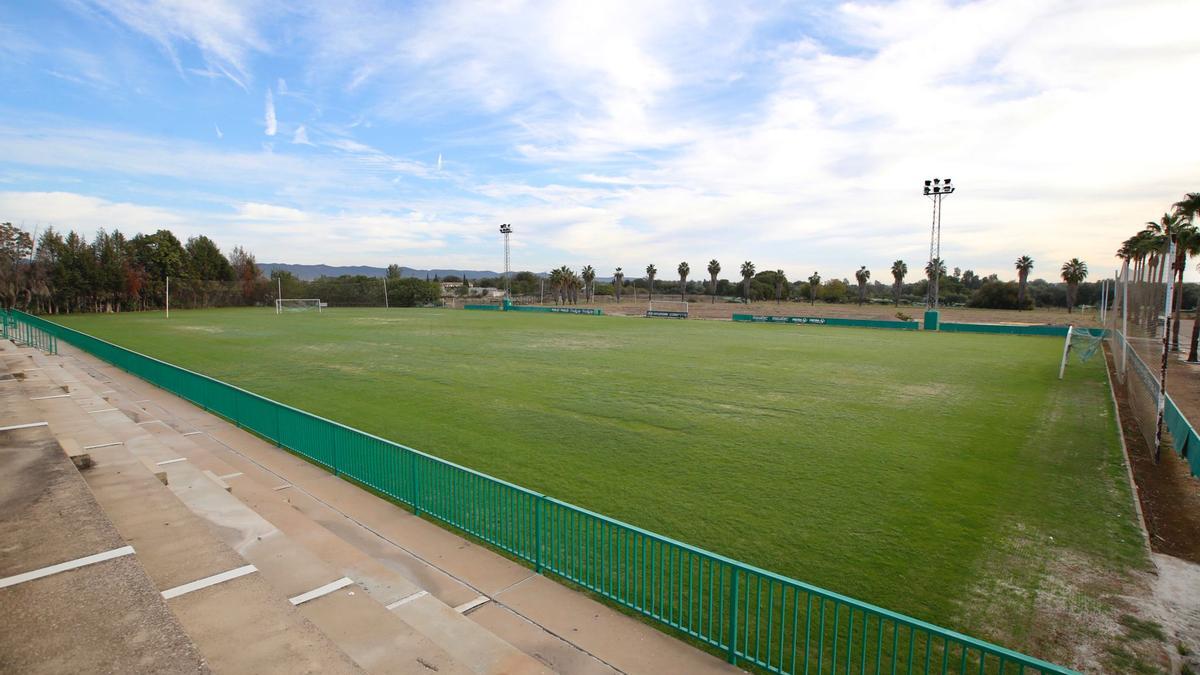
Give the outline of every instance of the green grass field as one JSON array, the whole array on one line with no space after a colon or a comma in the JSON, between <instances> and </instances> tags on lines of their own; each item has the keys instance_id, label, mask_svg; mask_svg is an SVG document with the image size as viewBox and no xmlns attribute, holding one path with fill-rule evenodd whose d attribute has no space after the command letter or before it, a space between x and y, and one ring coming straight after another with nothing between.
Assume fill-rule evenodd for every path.
<instances>
[{"instance_id":1,"label":"green grass field","mask_svg":"<svg viewBox=\"0 0 1200 675\"><path fill-rule=\"evenodd\" d=\"M1057 618L1043 604L1090 597L1097 577L1120 586L1129 571L1146 568L1101 358L1070 365L1065 382L1056 380L1060 339L641 319L430 310L340 310L277 316L266 308L142 314L61 317L66 325L562 499L777 572L1046 657L1055 657L1064 639L1041 635ZM1060 589L1065 569L1087 571Z\"/></svg>"}]
</instances>

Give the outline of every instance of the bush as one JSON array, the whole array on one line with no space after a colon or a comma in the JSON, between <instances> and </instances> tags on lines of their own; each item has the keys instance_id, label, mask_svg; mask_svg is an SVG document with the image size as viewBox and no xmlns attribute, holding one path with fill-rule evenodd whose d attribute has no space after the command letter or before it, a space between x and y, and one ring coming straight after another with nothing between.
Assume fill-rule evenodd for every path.
<instances>
[{"instance_id":1,"label":"bush","mask_svg":"<svg viewBox=\"0 0 1200 675\"><path fill-rule=\"evenodd\" d=\"M1019 285L1015 282L987 281L972 294L967 304L969 307L997 309L1020 309L1018 302ZM1026 296L1024 309L1032 309L1032 298Z\"/></svg>"}]
</instances>

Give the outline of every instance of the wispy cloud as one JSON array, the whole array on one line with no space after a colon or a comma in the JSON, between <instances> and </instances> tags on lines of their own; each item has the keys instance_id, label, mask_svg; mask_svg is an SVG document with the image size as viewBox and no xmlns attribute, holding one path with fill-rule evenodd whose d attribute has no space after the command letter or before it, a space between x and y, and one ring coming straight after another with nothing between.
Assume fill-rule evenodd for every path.
<instances>
[{"instance_id":1,"label":"wispy cloud","mask_svg":"<svg viewBox=\"0 0 1200 675\"><path fill-rule=\"evenodd\" d=\"M268 88L266 93L264 119L265 129L266 136L274 136L277 131L277 124L276 113L272 91Z\"/></svg>"},{"instance_id":2,"label":"wispy cloud","mask_svg":"<svg viewBox=\"0 0 1200 675\"><path fill-rule=\"evenodd\" d=\"M219 125L214 125L214 127L216 135L218 139L222 139L224 138L224 134L221 129Z\"/></svg>"},{"instance_id":3,"label":"wispy cloud","mask_svg":"<svg viewBox=\"0 0 1200 675\"><path fill-rule=\"evenodd\" d=\"M313 145L309 140L306 128L304 125L300 125L296 129L293 135L292 144Z\"/></svg>"}]
</instances>

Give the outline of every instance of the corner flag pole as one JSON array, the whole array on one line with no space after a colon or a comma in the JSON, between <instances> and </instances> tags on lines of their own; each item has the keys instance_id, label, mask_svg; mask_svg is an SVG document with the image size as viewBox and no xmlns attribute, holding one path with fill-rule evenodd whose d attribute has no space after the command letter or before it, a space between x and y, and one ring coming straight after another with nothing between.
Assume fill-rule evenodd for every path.
<instances>
[{"instance_id":1,"label":"corner flag pole","mask_svg":"<svg viewBox=\"0 0 1200 675\"><path fill-rule=\"evenodd\" d=\"M1167 391L1167 373L1169 353L1170 331L1173 302L1173 283L1175 275L1172 271L1167 277L1164 310L1164 326L1161 361L1160 380L1160 389L1157 404L1157 417L1154 456L1154 460L1156 464L1160 461L1164 420L1165 402ZM1164 265L1169 261L1174 262L1176 245L1174 237L1171 237L1168 253Z\"/></svg>"}]
</instances>

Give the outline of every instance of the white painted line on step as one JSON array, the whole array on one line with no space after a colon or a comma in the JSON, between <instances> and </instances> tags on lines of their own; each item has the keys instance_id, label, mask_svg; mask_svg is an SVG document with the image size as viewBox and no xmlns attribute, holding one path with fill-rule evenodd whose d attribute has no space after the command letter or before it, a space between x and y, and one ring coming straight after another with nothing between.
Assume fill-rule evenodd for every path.
<instances>
[{"instance_id":1,"label":"white painted line on step","mask_svg":"<svg viewBox=\"0 0 1200 675\"><path fill-rule=\"evenodd\" d=\"M15 430L45 426L48 426L48 422L39 422L0 427L0 432L5 431Z\"/></svg>"},{"instance_id":2,"label":"white painted line on step","mask_svg":"<svg viewBox=\"0 0 1200 675\"><path fill-rule=\"evenodd\" d=\"M106 412L117 411L120 409L116 408L107 408L104 409L89 411L88 410L89 414L93 414Z\"/></svg>"},{"instance_id":3,"label":"white painted line on step","mask_svg":"<svg viewBox=\"0 0 1200 675\"><path fill-rule=\"evenodd\" d=\"M103 394L110 393L116 393L116 390L110 389L106 390L104 390L97 393Z\"/></svg>"},{"instance_id":4,"label":"white painted line on step","mask_svg":"<svg viewBox=\"0 0 1200 675\"><path fill-rule=\"evenodd\" d=\"M271 489L274 491L279 491L288 488L292 487L292 485L290 484L285 484Z\"/></svg>"},{"instance_id":5,"label":"white painted line on step","mask_svg":"<svg viewBox=\"0 0 1200 675\"><path fill-rule=\"evenodd\" d=\"M130 545L46 567L36 570L0 579L0 588L3 588L70 570L134 553L134 549Z\"/></svg>"},{"instance_id":6,"label":"white painted line on step","mask_svg":"<svg viewBox=\"0 0 1200 675\"><path fill-rule=\"evenodd\" d=\"M464 614L486 603L490 600L487 596L481 595L475 599L454 608L457 613Z\"/></svg>"},{"instance_id":7,"label":"white painted line on step","mask_svg":"<svg viewBox=\"0 0 1200 675\"><path fill-rule=\"evenodd\" d=\"M425 596L428 595L428 591L421 590L386 606L386 609L392 610Z\"/></svg>"},{"instance_id":8,"label":"white painted line on step","mask_svg":"<svg viewBox=\"0 0 1200 675\"><path fill-rule=\"evenodd\" d=\"M24 369L24 372L28 372L42 370L42 368L38 367L33 367L35 368L30 368Z\"/></svg>"},{"instance_id":9,"label":"white painted line on step","mask_svg":"<svg viewBox=\"0 0 1200 675\"><path fill-rule=\"evenodd\" d=\"M136 423L139 425L143 425L155 423L166 424L160 420L149 420L147 421L140 422Z\"/></svg>"},{"instance_id":10,"label":"white painted line on step","mask_svg":"<svg viewBox=\"0 0 1200 675\"><path fill-rule=\"evenodd\" d=\"M112 442L92 445L84 446L84 449L87 450L115 446L119 445L123 445L125 443L117 441L119 442Z\"/></svg>"},{"instance_id":11,"label":"white painted line on step","mask_svg":"<svg viewBox=\"0 0 1200 675\"><path fill-rule=\"evenodd\" d=\"M336 591L354 583L351 579L345 577L313 590L294 597L290 599L291 604L296 606Z\"/></svg>"},{"instance_id":12,"label":"white painted line on step","mask_svg":"<svg viewBox=\"0 0 1200 675\"><path fill-rule=\"evenodd\" d=\"M187 432L182 434L182 436L189 436L201 434L204 433L201 431L194 431L190 432Z\"/></svg>"},{"instance_id":13,"label":"white painted line on step","mask_svg":"<svg viewBox=\"0 0 1200 675\"><path fill-rule=\"evenodd\" d=\"M150 399L145 399L141 400L136 400L135 403L145 403L150 402Z\"/></svg>"},{"instance_id":14,"label":"white painted line on step","mask_svg":"<svg viewBox=\"0 0 1200 675\"><path fill-rule=\"evenodd\" d=\"M29 398L31 401L66 398L70 398L70 394L61 394L57 395L53 395L34 397Z\"/></svg>"},{"instance_id":15,"label":"white painted line on step","mask_svg":"<svg viewBox=\"0 0 1200 675\"><path fill-rule=\"evenodd\" d=\"M235 477L243 476L243 472L235 472L229 474L218 476L223 480L229 479Z\"/></svg>"},{"instance_id":16,"label":"white painted line on step","mask_svg":"<svg viewBox=\"0 0 1200 675\"><path fill-rule=\"evenodd\" d=\"M156 465L159 466L185 461L188 459L184 457L185 458L178 458L157 462Z\"/></svg>"},{"instance_id":17,"label":"white painted line on step","mask_svg":"<svg viewBox=\"0 0 1200 675\"><path fill-rule=\"evenodd\" d=\"M250 564L175 587L162 592L162 598L169 599L247 575L257 571L256 567Z\"/></svg>"}]
</instances>

